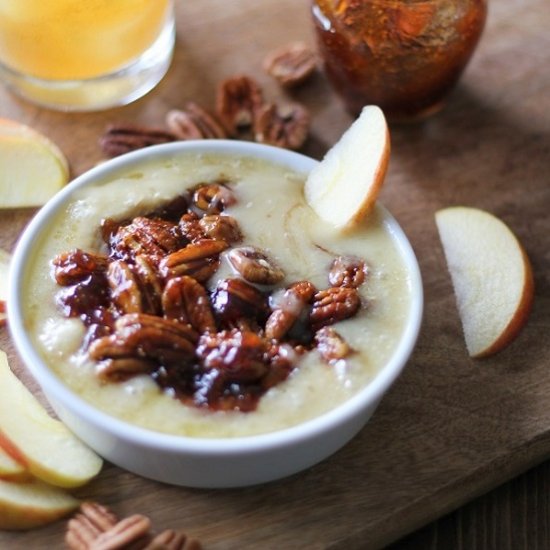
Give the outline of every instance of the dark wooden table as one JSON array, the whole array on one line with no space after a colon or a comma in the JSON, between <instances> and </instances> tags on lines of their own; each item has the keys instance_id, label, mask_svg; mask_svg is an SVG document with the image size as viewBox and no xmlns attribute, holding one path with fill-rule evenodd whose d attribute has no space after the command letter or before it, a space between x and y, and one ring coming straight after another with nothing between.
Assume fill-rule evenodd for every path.
<instances>
[{"instance_id":1,"label":"dark wooden table","mask_svg":"<svg viewBox=\"0 0 550 550\"><path fill-rule=\"evenodd\" d=\"M287 548L378 549L393 543L396 549L543 550L550 548L550 465L543 461L550 459L550 219L550 13L547 0L492 0L486 32L473 59L443 112L421 124L391 127L392 157L382 200L404 227L418 256L425 284L426 304L423 329L411 361L368 425L350 444L328 460L306 472L267 486L227 491L196 491L152 483L107 464L98 478L78 492L78 496L99 500L123 515L138 512L149 514L158 528L182 526L204 541L206 548ZM251 3L244 0L205 0L178 3L178 41L174 62L167 76L154 92L128 107L97 113L67 115L31 106L0 89L0 115L30 124L56 141L68 157L75 176L103 159L96 142L107 123L120 120L160 125L167 111L193 100L211 108L219 80L240 72L256 76L271 101L294 99L310 107L313 118L311 135L302 152L320 158L352 122L321 73L289 98L262 70L261 61L268 52L293 39L314 43L307 1L273 0ZM527 326L514 344L493 358L478 362L468 358L433 215L438 208L455 204L483 207L501 217L518 234L533 262L536 288L535 305ZM60 548L64 524L60 523L26 533L0 533L0 549ZM34 211L0 211L0 247L11 249ZM40 391L14 353L6 330L0 333L0 347L8 349L16 373L41 398Z\"/></svg>"}]
</instances>

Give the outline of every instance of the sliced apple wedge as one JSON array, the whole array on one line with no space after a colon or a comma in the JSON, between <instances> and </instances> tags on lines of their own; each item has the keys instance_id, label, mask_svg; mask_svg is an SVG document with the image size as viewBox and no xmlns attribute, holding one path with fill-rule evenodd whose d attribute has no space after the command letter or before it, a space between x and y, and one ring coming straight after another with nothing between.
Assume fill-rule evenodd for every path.
<instances>
[{"instance_id":1,"label":"sliced apple wedge","mask_svg":"<svg viewBox=\"0 0 550 550\"><path fill-rule=\"evenodd\" d=\"M79 501L63 490L37 480L21 483L0 480L0 529L11 530L23 530L42 526L64 517L79 506Z\"/></svg>"},{"instance_id":2,"label":"sliced apple wedge","mask_svg":"<svg viewBox=\"0 0 550 550\"><path fill-rule=\"evenodd\" d=\"M14 481L23 481L28 480L31 476L27 469L22 464L11 457L7 452L0 448L0 479Z\"/></svg>"},{"instance_id":3,"label":"sliced apple wedge","mask_svg":"<svg viewBox=\"0 0 550 550\"><path fill-rule=\"evenodd\" d=\"M41 206L69 181L69 170L66 158L62 152L50 139L29 127L12 120L0 119L0 208L36 207Z\"/></svg>"},{"instance_id":4,"label":"sliced apple wedge","mask_svg":"<svg viewBox=\"0 0 550 550\"><path fill-rule=\"evenodd\" d=\"M339 140L327 153L323 159L311 172L306 181L304 191L307 202L319 217L339 228L351 228L360 222L368 213L376 201L385 178L390 154L390 140L388 127L382 110L375 106L368 106L363 108L360 115Z\"/></svg>"},{"instance_id":5,"label":"sliced apple wedge","mask_svg":"<svg viewBox=\"0 0 550 550\"><path fill-rule=\"evenodd\" d=\"M63 423L49 416L44 408L11 371L5 353L0 350L0 446L16 460L28 468L33 475L42 480L61 487L76 487L84 484L100 472L102 465L102 459L74 436Z\"/></svg>"},{"instance_id":6,"label":"sliced apple wedge","mask_svg":"<svg viewBox=\"0 0 550 550\"><path fill-rule=\"evenodd\" d=\"M509 228L495 216L479 209L466 207L450 207L438 211L435 217L447 264L451 277L468 352L470 356L478 358L491 355L501 350L515 339L527 319L533 301L534 285L531 264L522 246Z\"/></svg>"}]
</instances>

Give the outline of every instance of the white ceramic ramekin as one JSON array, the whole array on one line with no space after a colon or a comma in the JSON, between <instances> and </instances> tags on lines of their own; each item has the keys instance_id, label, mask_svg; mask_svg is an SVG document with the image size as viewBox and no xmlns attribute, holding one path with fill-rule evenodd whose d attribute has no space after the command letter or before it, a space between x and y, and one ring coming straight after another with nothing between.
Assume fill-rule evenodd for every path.
<instances>
[{"instance_id":1,"label":"white ceramic ramekin","mask_svg":"<svg viewBox=\"0 0 550 550\"><path fill-rule=\"evenodd\" d=\"M71 198L76 189L87 186L147 161L172 157L179 152L218 153L266 159L306 174L316 164L315 160L287 150L241 141L205 140L193 142L179 142L147 148L111 160L78 177L43 207L33 219L22 236L14 253L10 274L8 305L9 324L16 347L24 363L37 381L60 419L79 437L106 459L123 468L145 477L173 484L206 488L236 487L268 482L303 470L325 459L343 446L365 425L385 393L400 374L412 351L420 329L423 306L423 293L421 277L417 261L407 238L393 217L387 212L387 222L409 271L412 299L404 332L389 361L366 387L332 411L297 426L267 434L227 439L201 439L162 434L135 426L108 415L92 406L70 390L46 365L35 348L25 328L25 281L38 235L55 220L56 215Z\"/></svg>"}]
</instances>

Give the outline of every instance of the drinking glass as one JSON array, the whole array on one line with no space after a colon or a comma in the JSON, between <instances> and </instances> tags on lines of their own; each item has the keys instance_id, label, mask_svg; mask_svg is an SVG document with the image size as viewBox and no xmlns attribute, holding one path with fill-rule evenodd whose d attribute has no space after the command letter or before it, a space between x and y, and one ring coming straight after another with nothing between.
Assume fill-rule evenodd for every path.
<instances>
[{"instance_id":1,"label":"drinking glass","mask_svg":"<svg viewBox=\"0 0 550 550\"><path fill-rule=\"evenodd\" d=\"M173 0L0 0L0 79L16 93L38 104L62 110L95 110L128 103L144 95L160 81L168 69L172 57L175 38Z\"/></svg>"}]
</instances>

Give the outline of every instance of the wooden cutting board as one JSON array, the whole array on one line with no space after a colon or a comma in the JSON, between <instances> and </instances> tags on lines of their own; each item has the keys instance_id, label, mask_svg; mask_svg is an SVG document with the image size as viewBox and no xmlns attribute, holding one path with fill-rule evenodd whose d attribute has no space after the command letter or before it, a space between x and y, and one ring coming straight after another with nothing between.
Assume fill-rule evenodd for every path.
<instances>
[{"instance_id":1,"label":"wooden cutting board","mask_svg":"<svg viewBox=\"0 0 550 550\"><path fill-rule=\"evenodd\" d=\"M444 112L421 124L391 128L393 145L390 169L382 199L408 234L419 259L425 284L425 319L418 346L405 371L366 428L340 452L311 470L265 486L234 490L189 490L151 482L107 464L100 476L76 494L110 505L120 515L141 512L149 515L158 529L181 526L211 549L306 548L379 548L550 456L550 214L550 34L550 13L545 0L501 0L491 3L487 28L474 58ZM253 3L242 0L203 0L177 3L178 42L173 66L161 85L148 96L128 107L92 114L62 114L34 107L0 89L0 115L27 123L54 139L68 156L76 176L103 159L96 142L109 121L132 121L160 125L167 111L193 99L208 107L213 106L216 85L221 79L239 73L251 74L261 82L269 99L280 101L286 96L261 70L263 55L288 41L299 39L314 44L307 1L269 0ZM535 305L527 326L513 346L493 358L474 362L466 354L451 287L432 215L439 207L458 204L482 207L501 217L523 241L534 266L536 289ZM303 152L319 158L352 122L320 73L312 82L290 96L310 107L313 117L311 136ZM26 533L0 533L0 549L61 548L64 522ZM33 211L0 211L0 246L10 250ZM41 397L40 392L13 353L6 329L0 333L0 347L9 349L16 373Z\"/></svg>"}]
</instances>

